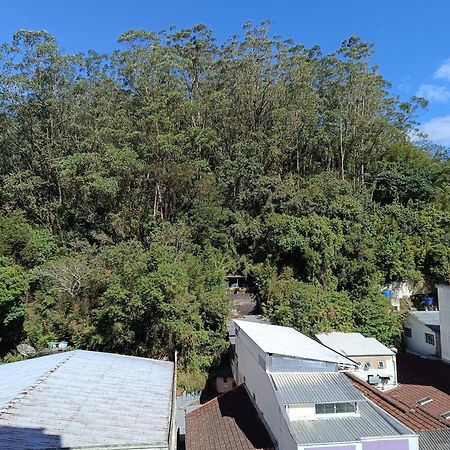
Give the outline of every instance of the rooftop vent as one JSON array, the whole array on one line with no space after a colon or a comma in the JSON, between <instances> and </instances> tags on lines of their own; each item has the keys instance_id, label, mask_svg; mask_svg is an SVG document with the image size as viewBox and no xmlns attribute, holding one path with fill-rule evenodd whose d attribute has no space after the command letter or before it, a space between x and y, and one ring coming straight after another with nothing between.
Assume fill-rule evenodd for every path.
<instances>
[{"instance_id":1,"label":"rooftop vent","mask_svg":"<svg viewBox=\"0 0 450 450\"><path fill-rule=\"evenodd\" d=\"M441 417L442 417L447 420L449 420L450 418L450 411L448 411L446 412L442 414L441 413Z\"/></svg>"},{"instance_id":2,"label":"rooftop vent","mask_svg":"<svg viewBox=\"0 0 450 450\"><path fill-rule=\"evenodd\" d=\"M426 397L421 399L416 402L417 404L422 406L427 404L433 401L434 400L430 397Z\"/></svg>"}]
</instances>

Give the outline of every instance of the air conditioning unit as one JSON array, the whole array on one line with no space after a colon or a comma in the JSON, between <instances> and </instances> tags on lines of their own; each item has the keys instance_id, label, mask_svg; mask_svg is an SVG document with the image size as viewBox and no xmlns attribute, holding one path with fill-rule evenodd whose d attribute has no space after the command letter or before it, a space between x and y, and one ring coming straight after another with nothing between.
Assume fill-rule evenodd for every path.
<instances>
[{"instance_id":1,"label":"air conditioning unit","mask_svg":"<svg viewBox=\"0 0 450 450\"><path fill-rule=\"evenodd\" d=\"M377 375L368 375L368 383L372 385L377 385L381 383L381 378Z\"/></svg>"}]
</instances>

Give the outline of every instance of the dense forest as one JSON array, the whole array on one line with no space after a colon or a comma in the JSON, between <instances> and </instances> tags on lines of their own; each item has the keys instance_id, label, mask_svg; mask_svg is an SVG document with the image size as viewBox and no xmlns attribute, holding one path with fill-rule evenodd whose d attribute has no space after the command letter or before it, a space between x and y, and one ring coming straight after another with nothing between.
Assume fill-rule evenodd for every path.
<instances>
[{"instance_id":1,"label":"dense forest","mask_svg":"<svg viewBox=\"0 0 450 450\"><path fill-rule=\"evenodd\" d=\"M157 32L129 31L120 36L116 52L67 55L48 32L19 31L0 50L0 358L12 360L15 346L23 341L43 350L49 341L66 340L74 347L169 359L178 350L181 382L192 386L226 348L226 322L231 310L225 287L226 273L242 273L253 280L260 294L264 314L275 323L292 326L308 334L327 330L358 331L392 344L400 335L400 315L392 311L380 289L389 281L412 281L426 290L436 282L448 282L450 258L450 166L447 149L425 142L412 142L417 109L427 106L423 98L413 98L405 102L391 94L390 86L372 63L372 46L353 36L331 54L271 35L268 23L257 27L247 24L242 32L220 45L206 26Z\"/></svg>"}]
</instances>

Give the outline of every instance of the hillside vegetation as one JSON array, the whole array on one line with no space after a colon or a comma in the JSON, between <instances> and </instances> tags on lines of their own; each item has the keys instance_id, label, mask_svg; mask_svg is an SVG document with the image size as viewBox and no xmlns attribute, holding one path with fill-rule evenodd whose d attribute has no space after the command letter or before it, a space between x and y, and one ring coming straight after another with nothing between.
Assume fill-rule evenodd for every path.
<instances>
[{"instance_id":1,"label":"hillside vegetation","mask_svg":"<svg viewBox=\"0 0 450 450\"><path fill-rule=\"evenodd\" d=\"M219 46L206 26L160 32L128 31L120 37L117 51L106 55L95 53L69 55L60 50L54 37L45 32L18 31L0 50L0 355L9 360L16 344L24 341L42 350L48 341L66 340L74 347L169 359L178 350L181 370L193 375L204 373L226 348L226 322L230 309L225 290L225 274L238 271L252 278L259 289L265 314L276 323L290 325L306 333L330 330L357 330L391 344L400 335L399 319L380 292L385 282L406 280L427 286L449 280L450 198L450 166L445 149L428 144L411 144L415 113L426 101L416 97L405 103L389 94L389 84L371 63L372 47L353 36L332 54L322 54L319 47L308 48L295 42L270 37L267 23L257 28L247 24L242 34Z\"/></svg>"}]
</instances>

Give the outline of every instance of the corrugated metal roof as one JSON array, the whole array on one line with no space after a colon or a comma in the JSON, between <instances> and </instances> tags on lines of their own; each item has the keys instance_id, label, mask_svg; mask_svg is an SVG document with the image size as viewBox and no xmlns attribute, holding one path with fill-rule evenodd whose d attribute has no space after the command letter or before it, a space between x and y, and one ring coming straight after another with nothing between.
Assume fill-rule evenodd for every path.
<instances>
[{"instance_id":1,"label":"corrugated metal roof","mask_svg":"<svg viewBox=\"0 0 450 450\"><path fill-rule=\"evenodd\" d=\"M77 350L72 352L63 353L0 366L0 396L2 407L0 413L0 448L15 450L23 449L80 448L135 445L167 447L172 401L173 363L113 354Z\"/></svg>"},{"instance_id":2,"label":"corrugated metal roof","mask_svg":"<svg viewBox=\"0 0 450 450\"><path fill-rule=\"evenodd\" d=\"M450 450L450 430L436 430L434 431L427 431L419 433L419 450Z\"/></svg>"},{"instance_id":3,"label":"corrugated metal roof","mask_svg":"<svg viewBox=\"0 0 450 450\"><path fill-rule=\"evenodd\" d=\"M362 401L366 399L358 392L347 377L342 373L337 373L318 372L314 373L270 373L276 391L278 391L284 404L319 403L351 402Z\"/></svg>"},{"instance_id":4,"label":"corrugated metal roof","mask_svg":"<svg viewBox=\"0 0 450 450\"><path fill-rule=\"evenodd\" d=\"M440 318L439 311L411 311L408 313L413 316L420 322L428 327L434 331L440 331Z\"/></svg>"},{"instance_id":5,"label":"corrugated metal roof","mask_svg":"<svg viewBox=\"0 0 450 450\"><path fill-rule=\"evenodd\" d=\"M373 405L368 402L362 402L358 404L360 416L332 418L325 418L318 420L309 420L291 422L292 427L297 444L312 444L339 443L359 441L363 438L376 437L397 437L410 434L406 428L401 430L396 428L383 418L378 412Z\"/></svg>"},{"instance_id":6,"label":"corrugated metal roof","mask_svg":"<svg viewBox=\"0 0 450 450\"><path fill-rule=\"evenodd\" d=\"M330 332L332 333L321 333L316 335L320 342L321 342L328 347L346 356L352 356L393 355L394 352L374 338L368 338L359 333Z\"/></svg>"},{"instance_id":7,"label":"corrugated metal roof","mask_svg":"<svg viewBox=\"0 0 450 450\"><path fill-rule=\"evenodd\" d=\"M235 320L235 324L247 334L263 352L314 360L332 362L339 364L352 365L356 365L353 361L328 348L316 341L306 336L292 328L238 320Z\"/></svg>"}]
</instances>

